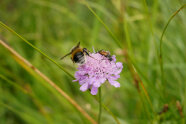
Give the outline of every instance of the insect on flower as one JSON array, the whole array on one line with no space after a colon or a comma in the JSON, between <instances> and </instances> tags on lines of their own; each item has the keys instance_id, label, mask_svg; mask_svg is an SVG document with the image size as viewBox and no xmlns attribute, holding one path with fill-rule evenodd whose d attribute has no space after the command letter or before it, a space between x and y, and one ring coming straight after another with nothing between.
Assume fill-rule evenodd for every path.
<instances>
[{"instance_id":1,"label":"insect on flower","mask_svg":"<svg viewBox=\"0 0 186 124\"><path fill-rule=\"evenodd\" d=\"M98 53L104 56L110 61L112 61L112 55L111 57L110 52L102 50L98 51Z\"/></svg>"},{"instance_id":2,"label":"insect on flower","mask_svg":"<svg viewBox=\"0 0 186 124\"><path fill-rule=\"evenodd\" d=\"M64 56L60 58L61 60L65 58L66 56L71 55L71 60L75 63L80 64L84 64L86 59L85 57L86 55L89 56L89 52L88 54L89 51L85 48L81 48L80 46L80 42L78 42L78 44L74 47L73 47L71 51Z\"/></svg>"},{"instance_id":3,"label":"insect on flower","mask_svg":"<svg viewBox=\"0 0 186 124\"><path fill-rule=\"evenodd\" d=\"M116 60L115 55L111 56L109 52L105 54L106 51L102 51L102 52L99 51L95 53L90 53L89 57L88 55L87 57L87 61L83 64L78 66L78 71L76 71L75 76L76 79L73 81L79 81L80 86L81 84L80 90L84 92L85 91L89 89L91 89L91 93L92 95L96 95L99 87L106 81L107 81L112 85L115 87L120 87L120 83L116 81L120 77L119 73L120 74L123 68L123 66L121 62L116 62ZM105 59L105 57L107 58L109 59Z\"/></svg>"}]
</instances>

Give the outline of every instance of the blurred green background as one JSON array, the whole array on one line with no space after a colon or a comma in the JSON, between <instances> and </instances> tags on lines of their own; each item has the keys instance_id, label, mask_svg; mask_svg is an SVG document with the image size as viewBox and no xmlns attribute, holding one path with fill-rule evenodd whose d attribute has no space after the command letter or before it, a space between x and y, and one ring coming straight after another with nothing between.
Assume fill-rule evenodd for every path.
<instances>
[{"instance_id":1,"label":"blurred green background","mask_svg":"<svg viewBox=\"0 0 186 124\"><path fill-rule=\"evenodd\" d=\"M164 36L162 49L163 55L164 79L161 83L161 76L159 60L159 48L160 39L163 29L171 15L183 5L186 1L182 0L87 0L86 3L90 6L109 28L123 47L119 47L105 28L91 12L87 7L84 0L0 0L0 20L10 27L66 69L74 76L77 66L71 62L70 57L68 57L62 61L58 59L69 51L79 41L81 41L81 46L88 48L91 52L93 46L96 51L102 49L106 50L117 56L117 61L121 61L124 67L119 80L121 88L113 88L107 81L102 87L102 101L113 113L119 120L121 124L167 123L185 123L186 111L186 14L186 10L183 9L170 23ZM64 124L77 124L90 123L87 119L80 114L64 97L59 95L55 90L51 90L50 86L38 76L21 67L4 47L0 44L0 124ZM14 49L53 81L62 89L67 93L96 120L99 109L99 103L87 92L80 92L78 82L72 82L72 79L54 64L35 50L29 46L14 34L8 31L4 28L0 26L0 39L6 42ZM103 110L102 119L102 124L112 124L116 123L112 117L107 111ZM149 95L150 101L148 101L140 82L139 77ZM168 110L166 110L165 104L168 104ZM24 93L21 89L25 90L29 93ZM132 58L132 62L127 58Z\"/></svg>"}]
</instances>

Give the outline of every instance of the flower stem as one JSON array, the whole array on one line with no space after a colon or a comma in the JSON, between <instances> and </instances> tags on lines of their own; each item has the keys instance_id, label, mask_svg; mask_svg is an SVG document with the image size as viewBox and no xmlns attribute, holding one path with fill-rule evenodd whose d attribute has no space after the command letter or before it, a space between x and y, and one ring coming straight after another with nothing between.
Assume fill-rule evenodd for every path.
<instances>
[{"instance_id":1,"label":"flower stem","mask_svg":"<svg viewBox=\"0 0 186 124\"><path fill-rule=\"evenodd\" d=\"M101 117L102 109L102 105L101 92L101 86L99 89L99 111L98 120L98 124L101 124Z\"/></svg>"}]
</instances>

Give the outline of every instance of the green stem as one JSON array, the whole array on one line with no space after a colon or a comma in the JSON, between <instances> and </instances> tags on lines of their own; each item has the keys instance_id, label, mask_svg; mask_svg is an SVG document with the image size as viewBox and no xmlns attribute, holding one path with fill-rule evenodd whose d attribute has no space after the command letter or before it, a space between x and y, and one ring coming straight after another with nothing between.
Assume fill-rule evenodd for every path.
<instances>
[{"instance_id":1,"label":"green stem","mask_svg":"<svg viewBox=\"0 0 186 124\"><path fill-rule=\"evenodd\" d=\"M119 40L117 38L111 31L108 27L103 21L94 11L88 4L89 3L85 2L84 3L86 6L90 11L98 20L105 28L106 30L115 42L121 49L123 47Z\"/></svg>"},{"instance_id":2,"label":"green stem","mask_svg":"<svg viewBox=\"0 0 186 124\"><path fill-rule=\"evenodd\" d=\"M186 7L186 4L183 5L175 12L173 14L169 19L165 26L161 35L160 42L160 46L159 61L160 65L161 77L161 83L163 84L164 79L164 75L163 60L162 45L163 41L163 37L168 26L172 19L185 7ZM164 91L166 89L164 88L163 88ZM165 85L163 86L165 87Z\"/></svg>"},{"instance_id":3,"label":"green stem","mask_svg":"<svg viewBox=\"0 0 186 124\"><path fill-rule=\"evenodd\" d=\"M61 69L68 75L72 78L74 79L74 76L72 75L65 69L54 60L52 59L44 53L39 49L33 45L28 41L22 37L22 36L17 33L12 29L6 25L2 22L0 20L0 26L1 26L11 32L17 36L25 42L30 46L36 50L47 58ZM102 105L107 112L112 116L117 123L118 124L120 124L119 120L117 118L110 110L106 105L102 104ZM97 101L99 100L97 99L96 99Z\"/></svg>"},{"instance_id":4,"label":"green stem","mask_svg":"<svg viewBox=\"0 0 186 124\"><path fill-rule=\"evenodd\" d=\"M17 36L30 46L34 49L40 53L52 62L56 65L68 75L72 78L74 79L74 76L65 69L55 61L43 52L38 48L32 44L20 35L17 33L12 29L6 25L2 22L0 20L0 26L2 26L3 27Z\"/></svg>"},{"instance_id":5,"label":"green stem","mask_svg":"<svg viewBox=\"0 0 186 124\"><path fill-rule=\"evenodd\" d=\"M34 103L37 107L41 113L47 120L48 124L52 124L52 122L51 118L48 114L48 113L44 111L44 107L40 100L38 99L37 98L33 92L30 92L20 86L16 83L13 82L3 75L0 74L0 79L4 80L5 81L19 90L26 94L30 96Z\"/></svg>"},{"instance_id":6,"label":"green stem","mask_svg":"<svg viewBox=\"0 0 186 124\"><path fill-rule=\"evenodd\" d=\"M99 89L99 111L98 120L98 124L101 124L101 117L102 109L102 105L101 92L101 86Z\"/></svg>"}]
</instances>

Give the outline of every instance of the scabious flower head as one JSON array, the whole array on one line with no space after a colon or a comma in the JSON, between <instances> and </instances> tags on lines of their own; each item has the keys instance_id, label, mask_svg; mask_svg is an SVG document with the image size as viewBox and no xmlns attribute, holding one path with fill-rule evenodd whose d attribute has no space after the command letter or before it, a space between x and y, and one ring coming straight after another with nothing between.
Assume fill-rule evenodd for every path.
<instances>
[{"instance_id":1,"label":"scabious flower head","mask_svg":"<svg viewBox=\"0 0 186 124\"><path fill-rule=\"evenodd\" d=\"M81 91L85 91L89 89L91 89L91 93L92 95L96 95L99 87L100 87L107 79L109 83L115 87L120 87L120 83L116 81L119 77L120 79L120 75L119 75L122 70L123 67L121 62L116 62L116 59L114 54L112 57L112 61L109 60L104 56L98 53L90 53L90 56L86 56L86 61L83 65L79 65L78 70L77 72L76 70L75 76L76 80L73 81L79 81L80 86L81 85L80 89Z\"/></svg>"}]
</instances>

